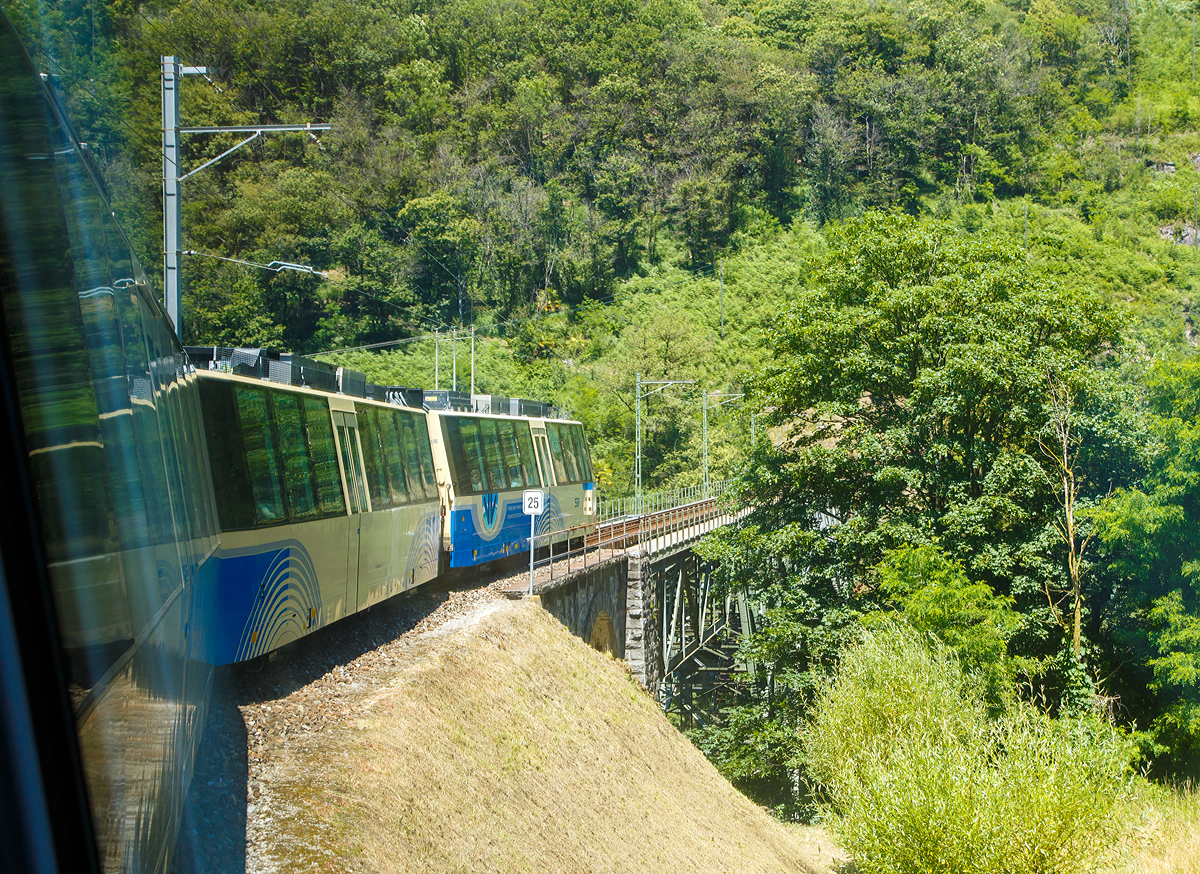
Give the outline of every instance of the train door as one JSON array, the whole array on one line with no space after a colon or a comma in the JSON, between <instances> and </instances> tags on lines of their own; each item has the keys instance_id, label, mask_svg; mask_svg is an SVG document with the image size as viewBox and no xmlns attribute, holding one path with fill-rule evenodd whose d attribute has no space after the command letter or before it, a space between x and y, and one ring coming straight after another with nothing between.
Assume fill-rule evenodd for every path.
<instances>
[{"instance_id":1,"label":"train door","mask_svg":"<svg viewBox=\"0 0 1200 874\"><path fill-rule=\"evenodd\" d=\"M335 410L332 413L339 446L339 459L345 480L349 513L347 549L347 613L355 611L358 604L358 579L359 551L362 520L362 514L370 512L369 496L367 492L361 449L357 431L357 421L354 413Z\"/></svg>"},{"instance_id":2,"label":"train door","mask_svg":"<svg viewBox=\"0 0 1200 874\"><path fill-rule=\"evenodd\" d=\"M533 430L533 441L542 484L546 489L555 486L553 468L551 461L549 444L545 431L541 430Z\"/></svg>"},{"instance_id":3,"label":"train door","mask_svg":"<svg viewBox=\"0 0 1200 874\"><path fill-rule=\"evenodd\" d=\"M533 442L538 466L543 486L547 491L554 488L556 484L554 469L551 459L549 443L544 429L532 429Z\"/></svg>"}]
</instances>

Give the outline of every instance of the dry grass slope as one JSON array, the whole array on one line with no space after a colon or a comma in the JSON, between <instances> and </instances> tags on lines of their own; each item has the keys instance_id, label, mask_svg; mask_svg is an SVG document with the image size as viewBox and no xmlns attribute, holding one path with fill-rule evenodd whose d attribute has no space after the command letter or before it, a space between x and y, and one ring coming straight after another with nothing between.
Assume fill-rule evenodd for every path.
<instances>
[{"instance_id":1,"label":"dry grass slope","mask_svg":"<svg viewBox=\"0 0 1200 874\"><path fill-rule=\"evenodd\" d=\"M1200 797L1192 786L1171 788L1148 786L1142 797L1131 802L1128 818L1130 824L1120 865L1113 870L1118 874L1200 874Z\"/></svg>"},{"instance_id":2,"label":"dry grass slope","mask_svg":"<svg viewBox=\"0 0 1200 874\"><path fill-rule=\"evenodd\" d=\"M832 848L817 831L777 823L733 789L692 746L667 723L648 696L633 684L622 664L590 649L530 601L488 604L471 622L450 623L396 674L395 681L371 698L357 722L321 742L340 752L322 773L296 774L295 798L308 798L303 814L278 824L277 846L320 838L323 848L308 846L325 869L382 872L808 872L828 870Z\"/></svg>"}]
</instances>

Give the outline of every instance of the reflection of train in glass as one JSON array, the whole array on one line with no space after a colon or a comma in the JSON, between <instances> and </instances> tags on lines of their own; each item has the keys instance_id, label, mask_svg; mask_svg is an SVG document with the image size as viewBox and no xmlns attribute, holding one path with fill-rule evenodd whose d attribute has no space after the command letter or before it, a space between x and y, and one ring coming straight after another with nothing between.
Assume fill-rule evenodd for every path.
<instances>
[{"instance_id":1,"label":"reflection of train in glass","mask_svg":"<svg viewBox=\"0 0 1200 874\"><path fill-rule=\"evenodd\" d=\"M588 524L594 506L591 470L581 426L535 414L505 416L450 409L430 411L372 400L368 392L345 393L194 368L131 251L54 96L36 73L6 17L0 12L0 391L6 426L0 434L0 769L0 866L6 871L163 871L168 868L208 702L214 665L251 658L450 569L475 565L528 549L528 525L515 524L515 495L533 484L547 488L552 509L538 529Z\"/></svg>"}]
</instances>

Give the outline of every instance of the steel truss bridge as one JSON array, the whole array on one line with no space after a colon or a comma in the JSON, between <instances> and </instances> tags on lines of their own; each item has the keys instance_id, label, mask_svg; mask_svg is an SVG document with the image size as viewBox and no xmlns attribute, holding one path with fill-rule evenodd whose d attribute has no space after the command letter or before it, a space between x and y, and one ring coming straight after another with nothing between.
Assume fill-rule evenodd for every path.
<instances>
[{"instance_id":1,"label":"steel truss bridge","mask_svg":"<svg viewBox=\"0 0 1200 874\"><path fill-rule=\"evenodd\" d=\"M731 690L737 674L749 669L735 658L742 639L754 631L759 614L744 591L732 591L717 582L716 567L693 551L696 540L720 527L736 523L748 512L722 498L726 482L678 492L646 496L646 512L639 514L614 512L602 505L597 542L627 549L638 566L637 581L631 565L630 598L635 598L634 586L639 587L646 620L650 619L645 654L647 679L657 676L659 683L648 683L664 710L687 725L705 724L718 710L722 692Z\"/></svg>"}]
</instances>

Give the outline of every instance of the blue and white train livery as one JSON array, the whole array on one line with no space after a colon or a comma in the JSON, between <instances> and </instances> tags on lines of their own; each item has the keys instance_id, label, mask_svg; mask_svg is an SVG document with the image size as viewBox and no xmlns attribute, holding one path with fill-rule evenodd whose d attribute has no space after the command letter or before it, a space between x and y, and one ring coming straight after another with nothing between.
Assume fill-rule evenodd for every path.
<instances>
[{"instance_id":1,"label":"blue and white train livery","mask_svg":"<svg viewBox=\"0 0 1200 874\"><path fill-rule=\"evenodd\" d=\"M437 576L441 567L462 569L529 550L529 523L521 508L522 491L537 487L547 492L546 510L536 523L539 550L584 537L594 519L593 476L582 424L542 418L419 410L235 374L200 371L200 392L221 532L220 575L211 656L216 665L256 658L325 625Z\"/></svg>"},{"instance_id":2,"label":"blue and white train livery","mask_svg":"<svg viewBox=\"0 0 1200 874\"><path fill-rule=\"evenodd\" d=\"M215 665L255 658L358 610L434 578L438 574L441 509L424 412L297 387L283 387L247 377L201 372L201 394L222 536L217 628L212 641Z\"/></svg>"},{"instance_id":3,"label":"blue and white train livery","mask_svg":"<svg viewBox=\"0 0 1200 874\"><path fill-rule=\"evenodd\" d=\"M536 533L563 532L538 542L538 548L555 545L587 533L586 525L594 522L594 488L591 465L582 426L577 422L446 412L429 412L433 454L449 522L443 533L443 547L449 555L449 567L468 567L529 550L529 518L522 513L521 499L524 489L544 489L547 509L536 521Z\"/></svg>"}]
</instances>

